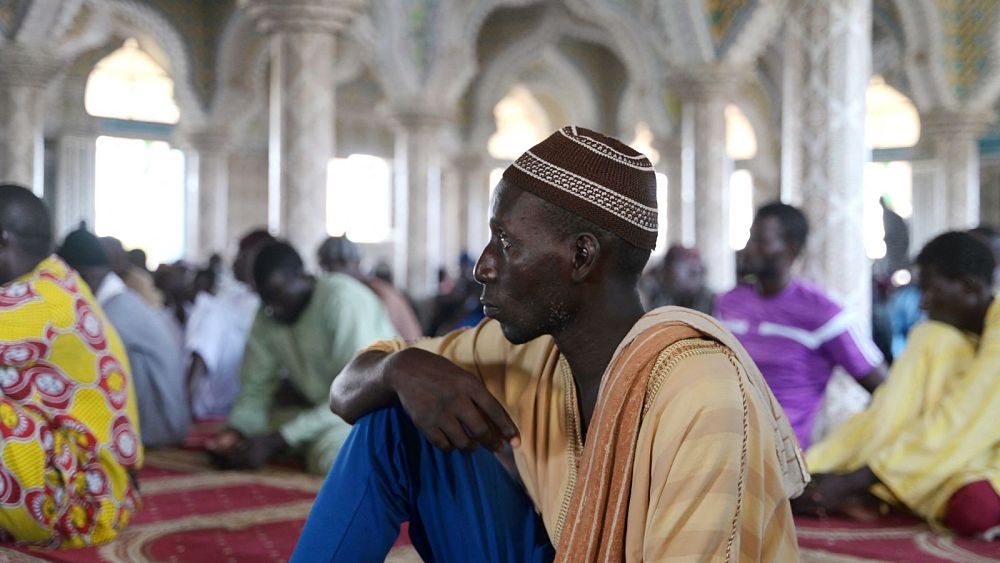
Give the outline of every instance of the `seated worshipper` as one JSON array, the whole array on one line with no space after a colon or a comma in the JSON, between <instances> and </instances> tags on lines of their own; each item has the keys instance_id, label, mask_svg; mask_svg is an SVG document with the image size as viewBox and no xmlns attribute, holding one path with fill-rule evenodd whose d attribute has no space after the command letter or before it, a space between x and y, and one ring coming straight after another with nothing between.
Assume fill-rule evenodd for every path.
<instances>
[{"instance_id":1,"label":"seated worshipper","mask_svg":"<svg viewBox=\"0 0 1000 563\"><path fill-rule=\"evenodd\" d=\"M120 240L114 237L106 236L99 239L115 273L121 278L128 288L134 291L156 310L164 306L164 295L156 288L152 275L144 265L140 267L131 261L138 260L138 255L130 260L130 254L135 251L126 252Z\"/></svg>"},{"instance_id":2,"label":"seated worshipper","mask_svg":"<svg viewBox=\"0 0 1000 563\"><path fill-rule=\"evenodd\" d=\"M652 308L673 305L689 308L708 314L712 313L714 296L705 284L705 268L697 249L674 245L669 248L660 267L653 271L654 283L647 296L648 308Z\"/></svg>"},{"instance_id":3,"label":"seated worshipper","mask_svg":"<svg viewBox=\"0 0 1000 563\"><path fill-rule=\"evenodd\" d=\"M52 243L50 216L42 201L26 188L0 184L0 461L0 540L51 547L78 547L108 542L120 533L140 503L134 474L143 460L135 398L126 353L121 340L82 279L59 258L50 254Z\"/></svg>"},{"instance_id":4,"label":"seated worshipper","mask_svg":"<svg viewBox=\"0 0 1000 563\"><path fill-rule=\"evenodd\" d=\"M112 271L110 263L97 237L86 230L78 229L67 236L57 253L66 263L77 271L90 288L124 343L132 373L142 432L142 442L147 447L161 447L179 445L187 435L191 418L185 386L181 345L165 319L128 288L117 274Z\"/></svg>"},{"instance_id":5,"label":"seated worshipper","mask_svg":"<svg viewBox=\"0 0 1000 563\"><path fill-rule=\"evenodd\" d=\"M263 305L256 314L248 339L240 373L241 387L227 419L227 427L207 445L221 466L233 468L253 468L261 466L287 447L302 455L307 472L320 473L328 471L350 430L350 426L327 408L329 389L334 378L360 349L379 339L394 337L396 333L382 304L374 293L352 277L341 274L331 274L315 278L305 273L302 259L288 243L276 242L260 250L254 263L253 276L255 287ZM278 395L292 395L298 405L279 405ZM280 393L283 385L291 393ZM287 373L287 381L282 381L282 372Z\"/></svg>"},{"instance_id":6,"label":"seated worshipper","mask_svg":"<svg viewBox=\"0 0 1000 563\"><path fill-rule=\"evenodd\" d=\"M345 236L330 237L322 243L318 250L319 264L325 272L347 274L367 285L382 301L396 330L407 341L418 340L423 334L420 324L413 309L405 296L391 284L377 278L366 276L360 271L360 254L356 244Z\"/></svg>"},{"instance_id":7,"label":"seated worshipper","mask_svg":"<svg viewBox=\"0 0 1000 563\"><path fill-rule=\"evenodd\" d=\"M825 390L835 367L840 366L871 393L884 378L885 368L882 354L870 339L858 334L854 319L820 289L805 280L792 277L792 265L805 247L808 231L807 219L799 209L779 202L762 206L756 214L742 260L742 269L753 276L753 283L741 283L715 300L716 316L734 333L750 354L783 408L803 449L810 444L815 419L823 401Z\"/></svg>"},{"instance_id":8,"label":"seated worshipper","mask_svg":"<svg viewBox=\"0 0 1000 563\"><path fill-rule=\"evenodd\" d=\"M199 299L192 310L185 332L186 349L190 355L188 375L192 413L196 420L227 416L240 389L239 373L249 332L260 303L258 296L251 287L253 262L261 248L274 242L274 238L265 230L254 230L240 239L232 270L236 282L221 290L219 294L209 299Z\"/></svg>"},{"instance_id":9,"label":"seated worshipper","mask_svg":"<svg viewBox=\"0 0 1000 563\"><path fill-rule=\"evenodd\" d=\"M409 345L400 340L381 342L356 357L331 388L331 408L347 420L358 421L317 498L292 561L377 561L391 548L401 522L408 521L412 543L425 560L470 561L635 561L674 558L732 558L791 562L799 557L788 499L802 488L807 476L791 429L755 366L734 337L709 316L673 306L644 314L637 290L638 279L656 242L657 224L654 169L647 158L617 140L579 127L564 127L528 151L507 168L493 195L490 223L492 236L474 268L487 318L478 325Z\"/></svg>"},{"instance_id":10,"label":"seated worshipper","mask_svg":"<svg viewBox=\"0 0 1000 563\"><path fill-rule=\"evenodd\" d=\"M849 512L852 505L863 504L869 490L890 503L900 504L934 524L943 524L962 535L979 534L1000 526L1000 429L997 416L1000 409L1000 307L991 289L994 260L988 248L969 233L951 232L939 236L927 244L918 257L923 306L930 319L916 326L903 353L895 362L887 382L875 392L871 405L808 451L809 468L821 473L795 506L804 513Z\"/></svg>"}]
</instances>

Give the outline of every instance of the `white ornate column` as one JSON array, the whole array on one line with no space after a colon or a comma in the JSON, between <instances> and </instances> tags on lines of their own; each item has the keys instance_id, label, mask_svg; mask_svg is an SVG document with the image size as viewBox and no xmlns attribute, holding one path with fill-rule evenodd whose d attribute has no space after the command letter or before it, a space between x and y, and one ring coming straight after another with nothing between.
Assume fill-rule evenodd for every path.
<instances>
[{"instance_id":1,"label":"white ornate column","mask_svg":"<svg viewBox=\"0 0 1000 563\"><path fill-rule=\"evenodd\" d=\"M982 159L980 166L980 179L981 185L980 192L980 222L1000 228L1000 155L993 154Z\"/></svg>"},{"instance_id":2,"label":"white ornate column","mask_svg":"<svg viewBox=\"0 0 1000 563\"><path fill-rule=\"evenodd\" d=\"M979 223L980 189L980 177L978 139L988 128L993 118L992 112L960 111L932 111L921 115L922 135L926 136L940 166L942 186L945 194L943 201L945 208L945 229L965 229L973 227Z\"/></svg>"},{"instance_id":3,"label":"white ornate column","mask_svg":"<svg viewBox=\"0 0 1000 563\"><path fill-rule=\"evenodd\" d=\"M943 189L939 163L933 159L911 161L912 179L912 214L910 220L910 256L915 257L922 247L935 236L947 230L946 212L947 208L946 195Z\"/></svg>"},{"instance_id":4,"label":"white ornate column","mask_svg":"<svg viewBox=\"0 0 1000 563\"><path fill-rule=\"evenodd\" d=\"M187 237L187 257L203 262L214 253L224 254L229 246L228 233L229 201L229 137L218 126L211 130L189 135L187 140L192 150L187 151L188 185L188 217L195 220L189 222Z\"/></svg>"},{"instance_id":5,"label":"white ornate column","mask_svg":"<svg viewBox=\"0 0 1000 563\"><path fill-rule=\"evenodd\" d=\"M466 250L472 258L476 259L488 240L488 223L490 186L489 185L489 169L487 168L484 155L477 151L464 151L451 159L451 171L454 178L454 193L449 193L449 197L456 196L457 212L453 217L457 222L457 229L446 230L446 249ZM456 232L456 242L449 246L447 242L447 232ZM453 219L445 218L446 223ZM445 254L450 258L451 254Z\"/></svg>"},{"instance_id":6,"label":"white ornate column","mask_svg":"<svg viewBox=\"0 0 1000 563\"><path fill-rule=\"evenodd\" d=\"M730 212L729 181L732 165L726 152L726 133L725 108L734 89L739 84L740 75L735 69L718 66L691 68L672 77L670 87L684 99L682 122L682 206L691 189L688 183L689 177L694 191L694 244L701 254L707 269L707 283L713 291L726 291L735 284L735 254L730 245ZM687 213L683 214L683 222L687 225ZM693 156L693 167L690 160Z\"/></svg>"},{"instance_id":7,"label":"white ornate column","mask_svg":"<svg viewBox=\"0 0 1000 563\"><path fill-rule=\"evenodd\" d=\"M667 224L666 236L667 236L666 246L677 244L692 247L695 243L695 217L693 172L694 160L694 150L692 146L688 151L686 160L684 146L682 139L676 137L655 139L654 146L661 156L660 166L668 178L666 210ZM693 129L693 119L691 125Z\"/></svg>"},{"instance_id":8,"label":"white ornate column","mask_svg":"<svg viewBox=\"0 0 1000 563\"><path fill-rule=\"evenodd\" d=\"M248 8L261 30L270 34L269 183L268 224L272 231L280 232L300 253L308 264L315 262L315 250L326 235L326 189L328 160L334 155L334 65L335 33L346 28L364 0L251 0Z\"/></svg>"},{"instance_id":9,"label":"white ornate column","mask_svg":"<svg viewBox=\"0 0 1000 563\"><path fill-rule=\"evenodd\" d=\"M871 0L792 0L786 24L784 53L789 56L784 65L786 74L784 81L799 84L794 99L784 106L783 120L796 124L795 131L783 140L783 148L798 158L793 162L783 159L782 195L788 203L801 204L810 221L809 241L802 257L803 273L830 293L861 320L870 318L871 299L870 268L863 242L863 170L867 157L864 141L865 97L871 69ZM867 330L869 323L862 320L859 324Z\"/></svg>"},{"instance_id":10,"label":"white ornate column","mask_svg":"<svg viewBox=\"0 0 1000 563\"><path fill-rule=\"evenodd\" d=\"M63 128L57 141L57 163L53 213L55 237L60 240L84 220L90 230L94 230L96 205L95 198L96 127L88 127L85 122L78 126Z\"/></svg>"},{"instance_id":11,"label":"white ornate column","mask_svg":"<svg viewBox=\"0 0 1000 563\"><path fill-rule=\"evenodd\" d=\"M42 132L43 122L42 109L44 89L58 68L57 58L40 48L28 48L17 44L7 43L0 46L0 182L20 184L32 188L36 194L41 195L43 188L43 145Z\"/></svg>"},{"instance_id":12,"label":"white ornate column","mask_svg":"<svg viewBox=\"0 0 1000 563\"><path fill-rule=\"evenodd\" d=\"M396 112L392 117L396 125L394 211L395 262L394 267L396 278L412 296L419 298L431 296L435 293L437 272L442 263L441 218L442 201L441 196L442 171L441 138L449 120L436 112L406 110Z\"/></svg>"}]
</instances>

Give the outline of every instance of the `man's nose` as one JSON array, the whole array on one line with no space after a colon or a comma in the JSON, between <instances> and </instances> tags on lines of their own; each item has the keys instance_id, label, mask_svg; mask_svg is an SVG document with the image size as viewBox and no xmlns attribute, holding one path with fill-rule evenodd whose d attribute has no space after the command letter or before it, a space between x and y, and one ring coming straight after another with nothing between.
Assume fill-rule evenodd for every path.
<instances>
[{"instance_id":1,"label":"man's nose","mask_svg":"<svg viewBox=\"0 0 1000 563\"><path fill-rule=\"evenodd\" d=\"M484 285L495 278L495 270L492 257L490 255L488 246L482 253L474 267L474 277L477 282Z\"/></svg>"}]
</instances>

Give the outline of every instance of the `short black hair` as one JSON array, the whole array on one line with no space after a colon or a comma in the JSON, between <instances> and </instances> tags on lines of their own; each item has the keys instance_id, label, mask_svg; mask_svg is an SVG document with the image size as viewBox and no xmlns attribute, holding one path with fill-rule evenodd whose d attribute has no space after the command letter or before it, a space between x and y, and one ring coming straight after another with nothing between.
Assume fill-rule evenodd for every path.
<instances>
[{"instance_id":1,"label":"short black hair","mask_svg":"<svg viewBox=\"0 0 1000 563\"><path fill-rule=\"evenodd\" d=\"M53 238L50 215L43 201L25 187L14 184L0 184L0 229L6 231L22 250L34 258L44 258L52 252Z\"/></svg>"},{"instance_id":2,"label":"short black hair","mask_svg":"<svg viewBox=\"0 0 1000 563\"><path fill-rule=\"evenodd\" d=\"M651 251L636 246L604 228L549 201L539 198L545 209L545 213L549 220L549 227L559 236L565 236L578 233L591 232L597 237L602 247L606 249L610 248L614 261L614 270L618 278L630 284L637 284L650 257Z\"/></svg>"},{"instance_id":3,"label":"short black hair","mask_svg":"<svg viewBox=\"0 0 1000 563\"><path fill-rule=\"evenodd\" d=\"M263 247L256 256L253 267L253 279L257 288L263 287L268 278L275 272L282 272L295 274L304 272L304 264L298 252L289 243L282 241L277 241Z\"/></svg>"},{"instance_id":4,"label":"short black hair","mask_svg":"<svg viewBox=\"0 0 1000 563\"><path fill-rule=\"evenodd\" d=\"M950 231L937 236L925 245L916 258L916 262L921 268L934 267L936 272L948 279L955 280L968 276L982 281L988 286L992 284L996 261L989 247L978 236L962 231Z\"/></svg>"},{"instance_id":5,"label":"short black hair","mask_svg":"<svg viewBox=\"0 0 1000 563\"><path fill-rule=\"evenodd\" d=\"M319 247L317 253L321 261L327 261L338 264L358 264L360 261L360 253L356 244L345 236L330 236Z\"/></svg>"},{"instance_id":6,"label":"short black hair","mask_svg":"<svg viewBox=\"0 0 1000 563\"><path fill-rule=\"evenodd\" d=\"M764 205L756 212L756 218L774 217L782 225L782 237L786 244L794 245L801 251L805 246L809 231L809 223L804 213L796 207L775 201Z\"/></svg>"}]
</instances>

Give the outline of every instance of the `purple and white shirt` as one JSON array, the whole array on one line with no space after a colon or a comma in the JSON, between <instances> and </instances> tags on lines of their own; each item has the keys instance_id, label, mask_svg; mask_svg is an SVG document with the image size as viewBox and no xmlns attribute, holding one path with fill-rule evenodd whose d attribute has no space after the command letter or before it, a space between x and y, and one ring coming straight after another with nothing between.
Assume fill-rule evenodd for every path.
<instances>
[{"instance_id":1,"label":"purple and white shirt","mask_svg":"<svg viewBox=\"0 0 1000 563\"><path fill-rule=\"evenodd\" d=\"M883 362L884 358L873 342L858 331L855 320L818 288L801 279L794 279L778 294L768 297L759 295L752 284L742 284L717 298L715 305L715 315L737 336L759 368L778 401L782 405L803 449L808 448L815 418L821 407L824 392L836 366L840 366L856 379L862 378Z\"/></svg>"}]
</instances>

